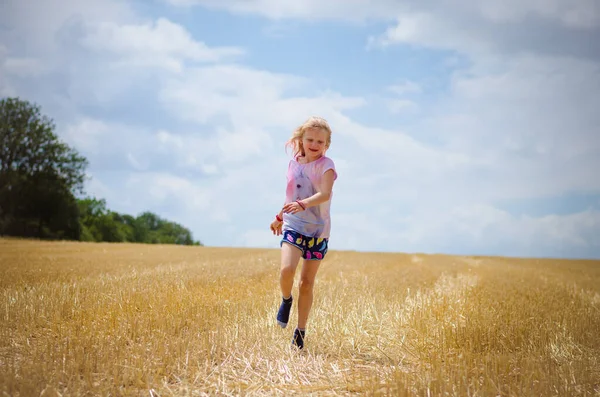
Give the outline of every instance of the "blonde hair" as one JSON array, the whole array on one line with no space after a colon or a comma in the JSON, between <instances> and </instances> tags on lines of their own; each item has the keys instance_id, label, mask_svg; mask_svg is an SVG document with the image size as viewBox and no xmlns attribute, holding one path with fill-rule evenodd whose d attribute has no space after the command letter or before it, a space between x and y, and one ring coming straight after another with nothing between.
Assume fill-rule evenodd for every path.
<instances>
[{"instance_id":1,"label":"blonde hair","mask_svg":"<svg viewBox=\"0 0 600 397\"><path fill-rule=\"evenodd\" d=\"M319 128L327 132L327 136L325 144L325 148L328 149L331 143L331 129L327 121L323 118L315 116L310 117L302 124L294 130L290 138L284 146L293 148L293 157L300 155L305 157L305 153L302 142L306 130L314 128Z\"/></svg>"}]
</instances>

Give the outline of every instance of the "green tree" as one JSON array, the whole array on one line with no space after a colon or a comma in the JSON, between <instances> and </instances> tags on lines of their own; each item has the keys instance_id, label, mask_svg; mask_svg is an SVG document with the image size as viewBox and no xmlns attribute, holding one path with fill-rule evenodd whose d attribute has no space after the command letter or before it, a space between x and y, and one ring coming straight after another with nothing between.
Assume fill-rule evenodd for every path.
<instances>
[{"instance_id":1,"label":"green tree","mask_svg":"<svg viewBox=\"0 0 600 397\"><path fill-rule=\"evenodd\" d=\"M79 215L79 219L81 227L81 241L93 241L98 242L103 241L103 235L100 224L100 218L104 217L107 213L106 203L104 199L88 198L78 199Z\"/></svg>"},{"instance_id":2,"label":"green tree","mask_svg":"<svg viewBox=\"0 0 600 397\"><path fill-rule=\"evenodd\" d=\"M137 217L138 227L145 232L147 231L147 236L143 242L147 242L157 244L169 244L192 245L203 245L198 241L194 241L190 230L177 223L166 220L151 212L146 211Z\"/></svg>"},{"instance_id":3,"label":"green tree","mask_svg":"<svg viewBox=\"0 0 600 397\"><path fill-rule=\"evenodd\" d=\"M105 200L93 198L76 199L76 195L83 192L87 160L59 139L55 132L55 125L51 119L41 114L39 106L17 98L0 99L0 235L69 239L77 239L87 241L128 242L201 245L199 241L193 241L191 232L181 225L166 220L150 212L145 212L136 217L111 211L107 208Z\"/></svg>"},{"instance_id":4,"label":"green tree","mask_svg":"<svg viewBox=\"0 0 600 397\"><path fill-rule=\"evenodd\" d=\"M60 140L54 131L55 126L52 120L41 114L39 106L17 98L0 99L0 234L61 238L80 238L81 229L78 217L78 207L74 194L83 192L85 178L85 170L88 164L86 159Z\"/></svg>"},{"instance_id":5,"label":"green tree","mask_svg":"<svg viewBox=\"0 0 600 397\"><path fill-rule=\"evenodd\" d=\"M81 239L86 241L127 242L158 244L203 245L198 241L194 241L190 230L174 222L169 221L147 210L136 217L109 210L104 199L89 198L78 199L78 204L80 217Z\"/></svg>"},{"instance_id":6,"label":"green tree","mask_svg":"<svg viewBox=\"0 0 600 397\"><path fill-rule=\"evenodd\" d=\"M114 215L116 213L110 212L99 218L96 225L101 235L101 241L110 242L126 242L126 235L120 223L116 221Z\"/></svg>"},{"instance_id":7,"label":"green tree","mask_svg":"<svg viewBox=\"0 0 600 397\"><path fill-rule=\"evenodd\" d=\"M136 242L135 231L135 218L130 215L117 213L118 212L111 212L113 220L117 223L125 242Z\"/></svg>"}]
</instances>

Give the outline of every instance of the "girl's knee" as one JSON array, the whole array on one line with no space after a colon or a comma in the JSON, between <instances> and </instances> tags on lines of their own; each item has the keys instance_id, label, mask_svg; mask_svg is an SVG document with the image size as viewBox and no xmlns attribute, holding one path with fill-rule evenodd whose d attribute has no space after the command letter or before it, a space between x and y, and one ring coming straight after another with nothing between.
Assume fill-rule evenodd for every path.
<instances>
[{"instance_id":1,"label":"girl's knee","mask_svg":"<svg viewBox=\"0 0 600 397\"><path fill-rule=\"evenodd\" d=\"M295 271L295 268L292 266L282 266L280 270L281 277L282 276L284 277L289 276L293 276Z\"/></svg>"},{"instance_id":2,"label":"girl's knee","mask_svg":"<svg viewBox=\"0 0 600 397\"><path fill-rule=\"evenodd\" d=\"M299 286L300 291L303 292L310 292L313 290L314 282L315 281L305 278L301 278Z\"/></svg>"}]
</instances>

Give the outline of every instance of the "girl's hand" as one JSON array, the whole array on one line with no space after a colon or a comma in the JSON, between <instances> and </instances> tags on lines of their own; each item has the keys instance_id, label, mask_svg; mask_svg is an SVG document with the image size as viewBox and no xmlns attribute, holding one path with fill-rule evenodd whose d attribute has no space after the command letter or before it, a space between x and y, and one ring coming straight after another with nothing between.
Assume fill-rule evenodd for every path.
<instances>
[{"instance_id":1,"label":"girl's hand","mask_svg":"<svg viewBox=\"0 0 600 397\"><path fill-rule=\"evenodd\" d=\"M278 221L279 220L275 220L271 223L270 228L273 233L273 234L278 236L282 234L282 227L283 223Z\"/></svg>"},{"instance_id":2,"label":"girl's hand","mask_svg":"<svg viewBox=\"0 0 600 397\"><path fill-rule=\"evenodd\" d=\"M298 202L290 202L292 203L285 204L283 208L283 212L286 213L290 213L294 214L305 210Z\"/></svg>"}]
</instances>

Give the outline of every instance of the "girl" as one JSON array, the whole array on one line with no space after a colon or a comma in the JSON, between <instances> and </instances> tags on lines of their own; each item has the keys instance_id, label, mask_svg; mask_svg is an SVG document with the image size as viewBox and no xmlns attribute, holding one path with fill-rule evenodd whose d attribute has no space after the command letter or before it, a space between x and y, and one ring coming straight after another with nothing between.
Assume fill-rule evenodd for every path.
<instances>
[{"instance_id":1,"label":"girl","mask_svg":"<svg viewBox=\"0 0 600 397\"><path fill-rule=\"evenodd\" d=\"M303 258L302 272L299 286L298 309L298 324L294 332L292 344L300 349L304 347L305 328L313 300L313 286L318 269L328 250L328 244L331 225L330 210L333 183L337 178L334 162L324 154L331 144L331 130L326 120L318 117L311 117L295 130L285 146L293 147L293 159L289 162L287 174L286 202L269 227L275 235L283 235L280 243L281 253L280 285L282 296L282 300L277 316L277 322L284 329L287 325L293 300L292 291L295 273L299 260Z\"/></svg>"}]
</instances>

